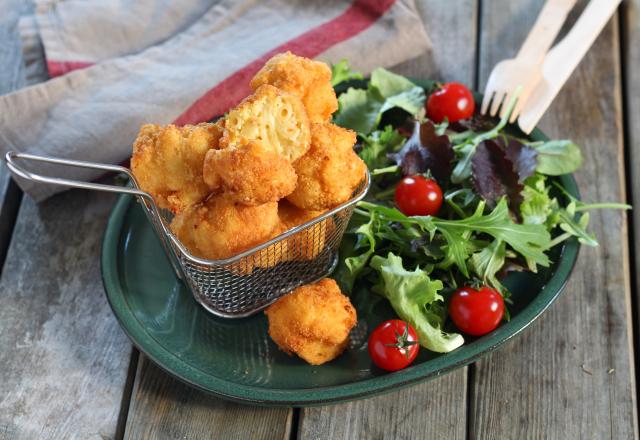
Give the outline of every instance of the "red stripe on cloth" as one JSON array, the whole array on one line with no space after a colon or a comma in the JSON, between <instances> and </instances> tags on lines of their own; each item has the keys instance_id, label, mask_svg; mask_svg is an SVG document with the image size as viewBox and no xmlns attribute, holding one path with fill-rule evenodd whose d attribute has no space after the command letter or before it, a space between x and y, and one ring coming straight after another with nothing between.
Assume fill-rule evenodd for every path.
<instances>
[{"instance_id":1,"label":"red stripe on cloth","mask_svg":"<svg viewBox=\"0 0 640 440\"><path fill-rule=\"evenodd\" d=\"M94 63L90 62L68 61L55 61L47 60L47 68L49 75L51 78L63 75L71 71L80 69L88 67L93 65Z\"/></svg>"},{"instance_id":2,"label":"red stripe on cloth","mask_svg":"<svg viewBox=\"0 0 640 440\"><path fill-rule=\"evenodd\" d=\"M271 50L234 73L212 88L196 101L173 122L178 125L193 124L210 120L214 117L221 115L251 93L249 82L270 57L278 53L289 51L304 57L313 58L335 45L360 33L372 25L394 4L396 0L355 0L341 15L308 31L301 35Z\"/></svg>"}]
</instances>

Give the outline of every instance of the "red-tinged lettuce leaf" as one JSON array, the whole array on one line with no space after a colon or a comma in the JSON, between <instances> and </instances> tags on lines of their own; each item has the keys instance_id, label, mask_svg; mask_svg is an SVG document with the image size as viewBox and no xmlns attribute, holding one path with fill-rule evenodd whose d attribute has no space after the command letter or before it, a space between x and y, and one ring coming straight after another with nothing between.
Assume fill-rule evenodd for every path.
<instances>
[{"instance_id":1,"label":"red-tinged lettuce leaf","mask_svg":"<svg viewBox=\"0 0 640 440\"><path fill-rule=\"evenodd\" d=\"M502 137L495 140L504 148L506 157L513 165L513 169L518 175L519 182L524 183L525 179L533 175L537 166L537 152L535 149L524 144L518 140L510 137L506 139Z\"/></svg>"},{"instance_id":2,"label":"red-tinged lettuce leaf","mask_svg":"<svg viewBox=\"0 0 640 440\"><path fill-rule=\"evenodd\" d=\"M494 119L488 116L481 114L474 114L471 118L462 120L452 123L450 123L449 128L457 132L463 132L469 130L476 132L483 132L488 131L495 127L496 123Z\"/></svg>"},{"instance_id":3,"label":"red-tinged lettuce leaf","mask_svg":"<svg viewBox=\"0 0 640 440\"><path fill-rule=\"evenodd\" d=\"M401 169L404 176L425 173L428 169L436 180L442 185L448 182L453 168L454 151L447 135L437 135L435 127L432 122L428 121L422 124L416 121L414 125L414 131L401 150L397 153L390 154L389 158L395 162Z\"/></svg>"},{"instance_id":4,"label":"red-tinged lettuce leaf","mask_svg":"<svg viewBox=\"0 0 640 440\"><path fill-rule=\"evenodd\" d=\"M516 172L512 161L508 159L505 151L500 145L492 140L488 140L479 144L472 159L472 181L475 192L487 201L487 205L491 208L495 207L499 199L506 195L510 206L515 212L522 201L521 192L524 188L523 184L519 182L518 173Z\"/></svg>"}]
</instances>

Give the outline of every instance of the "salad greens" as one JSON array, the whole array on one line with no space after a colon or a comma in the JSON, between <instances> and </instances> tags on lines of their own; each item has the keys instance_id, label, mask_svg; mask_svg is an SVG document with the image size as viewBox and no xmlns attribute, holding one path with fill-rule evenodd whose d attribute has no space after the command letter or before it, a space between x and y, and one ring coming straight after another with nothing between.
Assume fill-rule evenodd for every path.
<instances>
[{"instance_id":1,"label":"salad greens","mask_svg":"<svg viewBox=\"0 0 640 440\"><path fill-rule=\"evenodd\" d=\"M372 185L366 200L358 203L341 249L341 262L334 276L346 292L372 291L387 299L400 318L410 323L418 333L421 345L435 352L449 352L464 343L462 336L446 330L446 295L458 287L476 282L488 285L508 298L509 293L501 281L508 269L536 271L551 264L547 251L573 236L582 244L596 246L598 241L587 231L590 209L603 208L630 209L628 205L612 203L585 204L568 194L552 177L573 172L582 164L582 156L577 145L567 140L533 142L512 134L506 128L510 110L499 122L477 115L466 121L435 124L424 116L425 90L404 77L380 68L373 71L365 89L350 87L338 97L339 107L334 123L357 131L359 141L356 151L368 166L372 176ZM437 216L407 216L394 207L394 189L402 177L416 174L435 179L443 190L444 202ZM333 67L333 85L363 77L352 71L344 60Z\"/></svg>"},{"instance_id":2,"label":"salad greens","mask_svg":"<svg viewBox=\"0 0 640 440\"><path fill-rule=\"evenodd\" d=\"M360 134L370 134L379 123L383 113L393 108L400 108L411 114L416 114L423 109L425 98L425 91L421 88L402 76L394 74L382 68L378 68L371 73L371 78L366 89L350 88L338 97L339 111L335 117L335 123L343 127L352 129Z\"/></svg>"},{"instance_id":3,"label":"salad greens","mask_svg":"<svg viewBox=\"0 0 640 440\"><path fill-rule=\"evenodd\" d=\"M377 255L372 258L371 265L380 275L382 282L373 289L387 298L400 318L408 322L415 329L420 341L425 341L424 347L436 352L448 352L462 345L464 341L461 335L443 332L442 329L446 315L443 303L443 297L437 292L443 288L443 283L439 280L431 280L425 271L417 268L413 271L406 270L403 266L401 258L390 252L386 258Z\"/></svg>"}]
</instances>

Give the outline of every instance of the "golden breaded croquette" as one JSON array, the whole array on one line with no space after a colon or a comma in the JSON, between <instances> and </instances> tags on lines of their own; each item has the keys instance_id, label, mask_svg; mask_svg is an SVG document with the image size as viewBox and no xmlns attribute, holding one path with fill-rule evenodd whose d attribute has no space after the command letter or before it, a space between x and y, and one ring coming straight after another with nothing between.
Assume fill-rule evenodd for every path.
<instances>
[{"instance_id":1,"label":"golden breaded croquette","mask_svg":"<svg viewBox=\"0 0 640 440\"><path fill-rule=\"evenodd\" d=\"M304 106L297 96L282 91L270 85L265 85L260 87L228 113L221 123L224 128L224 133L220 141L220 146L225 149L247 141L258 141L273 151L285 157L292 162L302 156L308 151L310 144L310 132L309 121Z\"/></svg>"},{"instance_id":2,"label":"golden breaded croquette","mask_svg":"<svg viewBox=\"0 0 640 440\"><path fill-rule=\"evenodd\" d=\"M279 348L289 354L294 353L312 365L319 365L334 359L346 348L349 338L349 333L356 323L356 312L349 300L340 290L336 282L328 277L315 283L302 286L281 298L265 310L269 324L269 335Z\"/></svg>"},{"instance_id":3,"label":"golden breaded croquette","mask_svg":"<svg viewBox=\"0 0 640 440\"><path fill-rule=\"evenodd\" d=\"M241 144L237 144L224 149L208 151L205 158L203 172L204 181L212 191L221 191L234 201L253 206L271 202L276 202L294 191L297 180L297 176L290 161L283 156L265 147L263 143L258 141L242 141Z\"/></svg>"},{"instance_id":4,"label":"golden breaded croquette","mask_svg":"<svg viewBox=\"0 0 640 440\"><path fill-rule=\"evenodd\" d=\"M176 215L169 226L176 236L189 250L195 256L207 259L225 259L233 256L274 237L275 232L279 225L277 201L257 206L246 206L233 201L222 195L213 195L206 199L203 203L190 207Z\"/></svg>"},{"instance_id":5,"label":"golden breaded croquette","mask_svg":"<svg viewBox=\"0 0 640 440\"><path fill-rule=\"evenodd\" d=\"M334 227L333 220L329 218L311 226L309 228L299 232L286 240L288 255L288 260L311 260L321 253L325 247L327 235L331 233ZM283 230L286 231L312 220L322 215L326 210L317 211L305 210L297 207L286 200L280 200L278 210L278 215L283 226Z\"/></svg>"},{"instance_id":6,"label":"golden breaded croquette","mask_svg":"<svg viewBox=\"0 0 640 440\"><path fill-rule=\"evenodd\" d=\"M307 111L311 123L329 122L333 113L339 108L335 92L330 82L331 78L331 69L325 63L294 55L290 52L274 55L254 77L250 84L254 90L265 84L269 84L287 92L297 95L302 101Z\"/></svg>"},{"instance_id":7,"label":"golden breaded croquette","mask_svg":"<svg viewBox=\"0 0 640 440\"><path fill-rule=\"evenodd\" d=\"M311 124L311 147L306 155L294 162L294 168L298 176L298 183L296 189L286 199L301 209L318 210L330 208L345 202L351 197L353 192L366 175L366 165L357 155L353 149L356 139L355 132L330 123L324 124Z\"/></svg>"},{"instance_id":8,"label":"golden breaded croquette","mask_svg":"<svg viewBox=\"0 0 640 440\"><path fill-rule=\"evenodd\" d=\"M212 148L217 148L219 139L222 133L218 124L204 123L179 127L173 125L161 126L153 124L143 125L133 145L133 152L131 160L131 169L141 189L151 194L160 208L169 209L176 213L204 199L210 192L203 179L202 172L205 153Z\"/></svg>"}]
</instances>

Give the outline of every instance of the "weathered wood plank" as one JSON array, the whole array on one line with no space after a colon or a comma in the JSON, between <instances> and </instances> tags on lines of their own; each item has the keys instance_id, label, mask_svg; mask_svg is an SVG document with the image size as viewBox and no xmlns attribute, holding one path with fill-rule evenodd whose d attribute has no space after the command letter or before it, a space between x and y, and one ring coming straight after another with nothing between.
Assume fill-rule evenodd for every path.
<instances>
[{"instance_id":1,"label":"weathered wood plank","mask_svg":"<svg viewBox=\"0 0 640 440\"><path fill-rule=\"evenodd\" d=\"M583 248L573 275L562 296L531 329L504 348L477 363L473 382L469 384L471 395L470 434L477 438L637 438L636 397L630 332L631 318L626 213L614 211L593 212L591 227L602 244L596 248ZM585 158L583 167L576 175L585 201L625 201L622 137L621 80L619 66L618 23L614 17L556 100L541 123L541 128L554 138L571 138L581 146ZM498 0L483 3L481 20L483 28L480 50L481 85L485 82L492 67L499 60L513 55L524 38L543 2L539 0L516 2Z\"/></svg>"},{"instance_id":2,"label":"weathered wood plank","mask_svg":"<svg viewBox=\"0 0 640 440\"><path fill-rule=\"evenodd\" d=\"M458 0L454 2L443 2L439 0L416 0L416 4L428 35L432 43L432 50L416 58L395 67L394 71L407 75L423 76L432 79L447 81L458 81L472 86L475 79L477 20L478 9L476 0Z\"/></svg>"},{"instance_id":3,"label":"weathered wood plank","mask_svg":"<svg viewBox=\"0 0 640 440\"><path fill-rule=\"evenodd\" d=\"M438 379L387 395L371 399L333 406L300 409L299 438L304 439L330 438L335 439L370 438L437 438L462 439L466 436L467 402L466 386L467 378L467 368L462 368ZM416 1L433 46L432 52L396 67L393 71L410 76L460 81L472 85L475 74L475 49L477 14L476 1L443 2L436 0Z\"/></svg>"},{"instance_id":4,"label":"weathered wood plank","mask_svg":"<svg viewBox=\"0 0 640 440\"><path fill-rule=\"evenodd\" d=\"M630 244L632 250L640 249L640 126L638 122L640 118L640 52L637 45L640 40L640 0L630 0L623 3L622 12L622 36L622 64L624 69L626 108L625 122L626 132L625 147L628 154L627 159L628 185L630 185L630 192L629 196L635 209L631 213L633 232L633 240ZM634 283L633 290L635 292L636 322L634 322L636 349L637 350L640 334L640 322L637 321L640 301L640 257L632 253L632 260L636 264L631 268L635 276L631 278ZM640 353L636 352L636 360L640 359Z\"/></svg>"},{"instance_id":5,"label":"weathered wood plank","mask_svg":"<svg viewBox=\"0 0 640 440\"><path fill-rule=\"evenodd\" d=\"M298 435L300 439L331 439L335 440L364 439L398 439L431 438L464 439L466 431L466 369L460 369L455 372L434 380L383 396L342 404L301 410Z\"/></svg>"},{"instance_id":6,"label":"weathered wood plank","mask_svg":"<svg viewBox=\"0 0 640 440\"><path fill-rule=\"evenodd\" d=\"M102 235L114 196L83 191L69 191L38 205L28 198L22 202L0 284L0 439L65 438L114 438L131 350L130 343L119 328L104 295L100 272L100 255Z\"/></svg>"},{"instance_id":7,"label":"weathered wood plank","mask_svg":"<svg viewBox=\"0 0 640 440\"><path fill-rule=\"evenodd\" d=\"M188 386L169 376L142 355L141 356L124 437L130 439L152 438L157 439L207 439L212 438L227 439L288 439L293 410L284 408L262 408L232 403L216 398Z\"/></svg>"}]
</instances>

